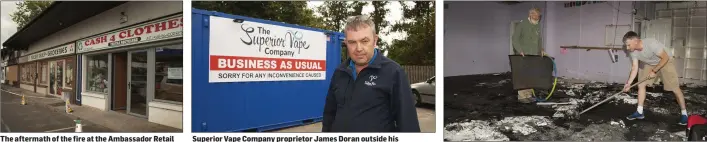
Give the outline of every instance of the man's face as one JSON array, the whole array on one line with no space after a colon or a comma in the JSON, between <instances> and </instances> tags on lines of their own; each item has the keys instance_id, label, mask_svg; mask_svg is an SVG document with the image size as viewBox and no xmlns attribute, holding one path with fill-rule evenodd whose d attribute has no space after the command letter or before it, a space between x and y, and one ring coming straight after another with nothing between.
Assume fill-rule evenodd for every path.
<instances>
[{"instance_id":1,"label":"man's face","mask_svg":"<svg viewBox=\"0 0 707 142\"><path fill-rule=\"evenodd\" d=\"M346 38L345 43L347 46L348 56L352 59L355 64L360 66L367 65L373 56L375 47L377 40L377 36L373 32L372 27L367 26L365 27L360 27L356 30L350 29L346 29L345 34Z\"/></svg>"},{"instance_id":2,"label":"man's face","mask_svg":"<svg viewBox=\"0 0 707 142\"><path fill-rule=\"evenodd\" d=\"M628 51L636 51L634 50L638 49L638 39L634 38L630 38L626 40L625 43L627 47Z\"/></svg>"},{"instance_id":3,"label":"man's face","mask_svg":"<svg viewBox=\"0 0 707 142\"><path fill-rule=\"evenodd\" d=\"M540 16L541 16L539 12L534 10L531 10L529 14L529 17L533 20L540 20Z\"/></svg>"}]
</instances>

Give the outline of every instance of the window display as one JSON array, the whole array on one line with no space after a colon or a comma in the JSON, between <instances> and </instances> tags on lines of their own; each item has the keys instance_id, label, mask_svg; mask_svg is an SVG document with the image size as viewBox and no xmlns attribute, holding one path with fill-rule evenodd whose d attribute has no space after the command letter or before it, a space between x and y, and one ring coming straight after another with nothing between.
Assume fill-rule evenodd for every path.
<instances>
[{"instance_id":1,"label":"window display","mask_svg":"<svg viewBox=\"0 0 707 142\"><path fill-rule=\"evenodd\" d=\"M22 65L22 69L21 82L29 84L33 84L36 82L34 82L37 76L37 72L35 66L36 68L36 63L30 63Z\"/></svg>"},{"instance_id":2,"label":"window display","mask_svg":"<svg viewBox=\"0 0 707 142\"><path fill-rule=\"evenodd\" d=\"M74 73L75 61L73 58L69 58L64 61L66 61L64 77L64 82L65 84L63 85L65 89L66 88L70 89L73 87L74 83Z\"/></svg>"},{"instance_id":3,"label":"window display","mask_svg":"<svg viewBox=\"0 0 707 142\"><path fill-rule=\"evenodd\" d=\"M59 88L62 88L63 84L62 79L63 81L63 71L64 61L62 60L57 60L53 61L50 61L50 84L49 88L50 94L53 94L60 95L62 90Z\"/></svg>"},{"instance_id":4,"label":"window display","mask_svg":"<svg viewBox=\"0 0 707 142\"><path fill-rule=\"evenodd\" d=\"M28 74L27 72L26 65L20 65L20 82L24 82L22 83L26 82L27 78L26 80Z\"/></svg>"},{"instance_id":5,"label":"window display","mask_svg":"<svg viewBox=\"0 0 707 142\"><path fill-rule=\"evenodd\" d=\"M56 74L56 62L53 61L49 61L49 93L51 94L55 94L55 88L56 80L55 82Z\"/></svg>"},{"instance_id":6,"label":"window display","mask_svg":"<svg viewBox=\"0 0 707 142\"><path fill-rule=\"evenodd\" d=\"M108 54L104 54L100 55L95 55L86 57L87 68L86 77L87 75L86 81L87 81L86 85L86 89L88 92L107 93L109 92L108 85Z\"/></svg>"},{"instance_id":7,"label":"window display","mask_svg":"<svg viewBox=\"0 0 707 142\"><path fill-rule=\"evenodd\" d=\"M48 79L48 70L47 66L48 66L47 62L41 62L40 70L39 75L40 73L41 78L39 83L41 84L45 84L46 86Z\"/></svg>"},{"instance_id":8,"label":"window display","mask_svg":"<svg viewBox=\"0 0 707 142\"><path fill-rule=\"evenodd\" d=\"M160 47L156 49L155 64L155 79L156 83L155 88L155 99L171 101L182 102L183 97L182 94L183 90L182 85L182 66L183 60L182 45L164 47Z\"/></svg>"}]
</instances>

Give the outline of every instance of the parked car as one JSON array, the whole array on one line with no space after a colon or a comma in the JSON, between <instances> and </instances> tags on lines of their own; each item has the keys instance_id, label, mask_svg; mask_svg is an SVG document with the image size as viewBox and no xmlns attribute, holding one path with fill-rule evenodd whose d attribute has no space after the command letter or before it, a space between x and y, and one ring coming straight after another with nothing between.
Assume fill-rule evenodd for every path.
<instances>
[{"instance_id":1,"label":"parked car","mask_svg":"<svg viewBox=\"0 0 707 142\"><path fill-rule=\"evenodd\" d=\"M431 78L424 82L415 83L411 85L412 90L414 99L416 105L427 104L435 104L435 76L431 77Z\"/></svg>"}]
</instances>

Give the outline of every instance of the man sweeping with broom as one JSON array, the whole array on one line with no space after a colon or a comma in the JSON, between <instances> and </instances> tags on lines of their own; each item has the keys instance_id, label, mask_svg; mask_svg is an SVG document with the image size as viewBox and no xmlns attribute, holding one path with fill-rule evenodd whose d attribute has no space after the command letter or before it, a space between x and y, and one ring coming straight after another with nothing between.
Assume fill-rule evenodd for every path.
<instances>
[{"instance_id":1,"label":"man sweeping with broom","mask_svg":"<svg viewBox=\"0 0 707 142\"><path fill-rule=\"evenodd\" d=\"M645 39L640 39L637 33L630 31L623 36L624 47L629 53L632 60L631 72L627 82L623 89L624 92L628 92L632 83L638 73L639 79L652 78L639 84L638 87L638 102L637 111L626 118L629 120L640 119L644 119L643 106L646 96L646 86L654 80L658 73L664 85L664 90L673 92L681 109L681 116L678 124L683 125L687 125L688 116L684 99L683 94L679 86L678 76L671 53L666 51L666 46L654 39L647 38ZM639 61L641 61L644 65L639 73Z\"/></svg>"}]
</instances>

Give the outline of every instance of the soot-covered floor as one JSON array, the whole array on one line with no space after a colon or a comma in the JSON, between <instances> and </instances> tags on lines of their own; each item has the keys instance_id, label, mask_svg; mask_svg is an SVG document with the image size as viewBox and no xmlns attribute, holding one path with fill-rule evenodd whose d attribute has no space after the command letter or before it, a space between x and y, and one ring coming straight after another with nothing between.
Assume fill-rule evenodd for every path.
<instances>
[{"instance_id":1,"label":"soot-covered floor","mask_svg":"<svg viewBox=\"0 0 707 142\"><path fill-rule=\"evenodd\" d=\"M556 89L551 97L547 102L573 102L577 105L542 105L517 103L517 92L512 89L510 73L502 74L494 74L448 77L445 78L444 109L444 136L446 141L510 140L558 140L581 141L677 141L685 140L685 126L677 125L679 117L679 109L673 93L663 91L661 86L649 88L644 108L645 119L628 121L625 117L636 111L637 96L637 87L632 88L631 92L627 94L622 94L617 98L596 107L579 116L575 115L621 90L623 84L591 82L568 79L558 79ZM707 91L706 87L682 86L685 96L689 114L707 114ZM547 92L536 91L541 95L546 96Z\"/></svg>"}]
</instances>

